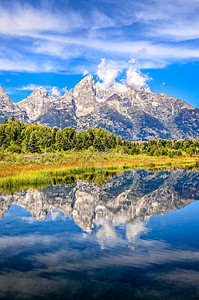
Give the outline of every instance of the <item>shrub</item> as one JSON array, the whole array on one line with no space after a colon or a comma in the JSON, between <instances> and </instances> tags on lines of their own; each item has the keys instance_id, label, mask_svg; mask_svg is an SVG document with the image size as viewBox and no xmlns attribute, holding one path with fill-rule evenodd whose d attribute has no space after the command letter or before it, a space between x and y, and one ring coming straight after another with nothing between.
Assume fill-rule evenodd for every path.
<instances>
[{"instance_id":1,"label":"shrub","mask_svg":"<svg viewBox=\"0 0 199 300\"><path fill-rule=\"evenodd\" d=\"M8 145L7 152L14 153L21 153L21 148L17 145L13 144L9 146Z\"/></svg>"}]
</instances>

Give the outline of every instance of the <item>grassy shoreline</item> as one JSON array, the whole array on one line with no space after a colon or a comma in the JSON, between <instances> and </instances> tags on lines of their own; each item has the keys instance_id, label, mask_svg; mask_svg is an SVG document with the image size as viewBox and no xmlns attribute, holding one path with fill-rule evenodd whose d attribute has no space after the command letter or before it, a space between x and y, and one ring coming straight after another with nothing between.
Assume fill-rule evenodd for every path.
<instances>
[{"instance_id":1,"label":"grassy shoreline","mask_svg":"<svg viewBox=\"0 0 199 300\"><path fill-rule=\"evenodd\" d=\"M58 164L53 161L42 162L34 159L33 155L26 165L18 163L21 161L9 162L0 162L0 189L19 189L23 187L39 186L43 185L58 184L62 182L67 183L73 182L78 179L86 180L101 185L115 175L126 170L132 170L138 168L144 168L156 170L161 169L170 169L174 167L182 168L187 167L196 166L197 157L182 157L178 158L158 157L147 156L139 155L135 156L118 154L118 153L109 154L105 153L94 157L87 153L72 153L62 159Z\"/></svg>"},{"instance_id":2,"label":"grassy shoreline","mask_svg":"<svg viewBox=\"0 0 199 300\"><path fill-rule=\"evenodd\" d=\"M38 171L54 171L64 169L86 168L95 167L123 167L124 169L128 167L137 168L143 168L162 167L179 166L189 164L195 165L197 161L197 157L183 157L179 158L157 157L143 156L139 155L135 156L126 155L125 157L120 157L118 153L114 160L114 155L107 161L105 158L103 161L102 157L98 160L92 161L94 160L89 158L85 161L80 159L79 161L80 155L73 159L62 163L57 164L51 163L46 164L46 162L42 164L36 161L32 161L28 164L24 164L7 162L0 162L0 178L2 178L19 175L23 173Z\"/></svg>"}]
</instances>

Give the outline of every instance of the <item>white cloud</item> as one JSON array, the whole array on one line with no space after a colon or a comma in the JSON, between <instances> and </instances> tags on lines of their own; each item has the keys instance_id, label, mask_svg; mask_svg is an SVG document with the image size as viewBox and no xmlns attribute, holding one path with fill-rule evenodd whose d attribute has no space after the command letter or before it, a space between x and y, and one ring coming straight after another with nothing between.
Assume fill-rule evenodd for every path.
<instances>
[{"instance_id":1,"label":"white cloud","mask_svg":"<svg viewBox=\"0 0 199 300\"><path fill-rule=\"evenodd\" d=\"M97 81L99 82L96 83L96 88L100 90L104 90L108 89L111 85L115 83L115 79L117 78L118 74L118 70L115 68L109 68L106 64L106 60L104 59L102 59L100 64L98 66L97 74L99 78L102 82Z\"/></svg>"},{"instance_id":2,"label":"white cloud","mask_svg":"<svg viewBox=\"0 0 199 300\"><path fill-rule=\"evenodd\" d=\"M131 242L135 242L135 241L141 234L145 232L145 233L149 230L146 228L146 224L142 221L138 219L136 220L135 220L131 223L127 223L126 228L126 236L128 241Z\"/></svg>"},{"instance_id":3,"label":"white cloud","mask_svg":"<svg viewBox=\"0 0 199 300\"><path fill-rule=\"evenodd\" d=\"M98 242L101 246L102 249L104 249L106 245L112 245L112 246L117 242L118 238L115 230L111 222L103 218L101 218L95 221L96 225L101 226L98 230L96 234L96 237Z\"/></svg>"},{"instance_id":4,"label":"white cloud","mask_svg":"<svg viewBox=\"0 0 199 300\"><path fill-rule=\"evenodd\" d=\"M191 6L189 0L147 1L136 1L126 0L125 5L123 0L112 5L107 0L106 11L96 6L92 0L89 4L89 12L87 2L75 10L72 4L65 3L63 10L53 7L53 1L46 5L42 4L39 8L26 3L22 5L16 1L12 1L12 6L6 3L6 5L0 4L0 34L1 48L3 44L5 49L0 49L0 70L26 72L58 72L62 71L72 74L81 74L88 68L91 73L96 67L95 61L102 57L106 56L107 60L114 59L120 66L125 61L136 65L137 69L162 68L169 64L199 59L198 45L190 40L199 38L199 20L198 16L199 4L198 0L192 1ZM96 85L101 89L106 88L114 82L117 70L110 66L106 71L108 79L103 80L99 77L102 82ZM134 26L135 22L139 32L139 40L133 35L128 33L125 26ZM10 54L10 49L16 49L21 53L20 58ZM68 63L73 58L81 58L81 62L76 62L70 65ZM105 68L99 72L101 76L105 72ZM114 74L108 73L108 69L112 70ZM186 43L177 43L180 41L189 41ZM12 46L12 36L15 40Z\"/></svg>"},{"instance_id":5,"label":"white cloud","mask_svg":"<svg viewBox=\"0 0 199 300\"><path fill-rule=\"evenodd\" d=\"M52 4L45 5L40 5L39 8L24 2L22 6L19 1L15 1L10 5L5 6L0 4L1 19L0 26L0 34L20 37L25 36L35 38L37 33L41 33L44 37L47 32L64 34L79 30L81 31L87 29L92 36L92 33L103 28L112 27L116 25L115 19L95 7L90 6L86 14L84 7L78 9L72 5L68 4L63 5L63 10L60 10Z\"/></svg>"},{"instance_id":6,"label":"white cloud","mask_svg":"<svg viewBox=\"0 0 199 300\"><path fill-rule=\"evenodd\" d=\"M114 66L113 62L107 64L105 59L102 59L100 64L98 65L97 74L99 78L102 82L98 81L96 84L96 88L99 90L107 90L110 86L114 85L114 90L119 93L123 94L128 92L128 88L126 84L138 90L143 87L147 86L146 82L152 79L148 77L148 75L142 73L138 68L130 66L126 72L126 80L122 79L121 78L120 82L116 82L116 79L118 75L118 67ZM128 65L129 67L129 63L134 62L136 61L131 59L128 64L124 64L126 68Z\"/></svg>"},{"instance_id":7,"label":"white cloud","mask_svg":"<svg viewBox=\"0 0 199 300\"><path fill-rule=\"evenodd\" d=\"M77 12L75 12L71 9L67 11L67 18L64 13L56 10L49 10L49 8L41 7L39 9L32 6L26 3L22 5L18 2L14 2L11 6L3 7L3 5L0 6L1 16L0 29L0 33L3 34L18 36L34 36L34 33L51 31L52 32L65 32L69 31L73 28L80 27L80 29L83 25L83 21L81 15Z\"/></svg>"},{"instance_id":8,"label":"white cloud","mask_svg":"<svg viewBox=\"0 0 199 300\"><path fill-rule=\"evenodd\" d=\"M60 92L57 87L54 86L50 91L52 95L52 96L59 97L60 96Z\"/></svg>"},{"instance_id":9,"label":"white cloud","mask_svg":"<svg viewBox=\"0 0 199 300\"><path fill-rule=\"evenodd\" d=\"M126 76L127 74L127 84L135 89L139 89L138 90L142 87L146 86L146 82L150 79L146 74L142 74L141 71L140 71L135 68L130 67L127 71Z\"/></svg>"},{"instance_id":10,"label":"white cloud","mask_svg":"<svg viewBox=\"0 0 199 300\"><path fill-rule=\"evenodd\" d=\"M62 90L64 93L68 93L68 91L67 86L66 86L62 88Z\"/></svg>"},{"instance_id":11,"label":"white cloud","mask_svg":"<svg viewBox=\"0 0 199 300\"><path fill-rule=\"evenodd\" d=\"M85 57L90 59L93 58L93 51L97 51L101 55L105 55L108 57L115 57L119 65L126 61L133 54L136 61L136 66L142 69L145 68L162 68L172 63L192 60L199 59L199 53L197 45L196 46L192 46L173 44L166 44L158 42L154 43L151 41L142 40L138 41L133 41L125 39L121 43L114 40L98 39L89 39L84 37L80 37L76 39L72 37L68 37L57 35L48 35L42 36L40 33L35 36L40 39L42 38L54 42L52 43L64 44L71 47L78 48L80 52L77 51L76 57ZM85 71L85 65L84 68Z\"/></svg>"},{"instance_id":12,"label":"white cloud","mask_svg":"<svg viewBox=\"0 0 199 300\"><path fill-rule=\"evenodd\" d=\"M109 16L103 12L98 10L95 8L92 12L92 23L91 21L92 30L100 29L103 28L107 28L116 26L116 20L110 16Z\"/></svg>"},{"instance_id":13,"label":"white cloud","mask_svg":"<svg viewBox=\"0 0 199 300\"><path fill-rule=\"evenodd\" d=\"M17 71L34 72L38 72L39 70L39 69L35 62L31 62L30 60L24 59L25 60L21 59L9 58L11 59L4 58L0 58L0 70L9 71Z\"/></svg>"},{"instance_id":14,"label":"white cloud","mask_svg":"<svg viewBox=\"0 0 199 300\"><path fill-rule=\"evenodd\" d=\"M51 88L50 92L52 95L53 96L58 98L59 97L63 95L63 93L67 93L68 92L67 87L62 88L62 89L55 86Z\"/></svg>"},{"instance_id":15,"label":"white cloud","mask_svg":"<svg viewBox=\"0 0 199 300\"><path fill-rule=\"evenodd\" d=\"M81 49L74 45L72 48L65 43L61 42L49 41L41 40L43 41L36 42L32 45L26 48L27 49L35 53L48 55L51 56L58 57L62 59L66 59L77 58L81 55Z\"/></svg>"},{"instance_id":16,"label":"white cloud","mask_svg":"<svg viewBox=\"0 0 199 300\"><path fill-rule=\"evenodd\" d=\"M114 88L117 93L121 93L121 94L129 92L128 91L128 87L125 85L121 83L117 83L119 82L115 83Z\"/></svg>"},{"instance_id":17,"label":"white cloud","mask_svg":"<svg viewBox=\"0 0 199 300\"><path fill-rule=\"evenodd\" d=\"M29 84L28 85L17 88L18 90L27 91L31 91L35 90L38 86L38 85L31 83Z\"/></svg>"},{"instance_id":18,"label":"white cloud","mask_svg":"<svg viewBox=\"0 0 199 300\"><path fill-rule=\"evenodd\" d=\"M89 74L88 70L86 70L83 72L83 76L85 76Z\"/></svg>"},{"instance_id":19,"label":"white cloud","mask_svg":"<svg viewBox=\"0 0 199 300\"><path fill-rule=\"evenodd\" d=\"M135 61L135 58L131 58L129 61L129 63L133 63L134 65Z\"/></svg>"},{"instance_id":20,"label":"white cloud","mask_svg":"<svg viewBox=\"0 0 199 300\"><path fill-rule=\"evenodd\" d=\"M60 215L60 211L59 211L55 210L57 211L52 211L50 215L51 219L51 220L55 221L59 216Z\"/></svg>"},{"instance_id":21,"label":"white cloud","mask_svg":"<svg viewBox=\"0 0 199 300\"><path fill-rule=\"evenodd\" d=\"M136 18L139 23L144 23L148 25L148 30L143 34L150 36L161 38L173 41L184 41L198 38L199 34L198 30L199 22L198 17L199 3L197 0L191 2L191 6L189 1L185 0L177 0L173 1L171 0L165 1L161 1L155 0L152 2L143 4L137 9Z\"/></svg>"},{"instance_id":22,"label":"white cloud","mask_svg":"<svg viewBox=\"0 0 199 300\"><path fill-rule=\"evenodd\" d=\"M114 226L125 225L127 222L127 216L121 215L115 215L117 216L113 218L113 222Z\"/></svg>"},{"instance_id":23,"label":"white cloud","mask_svg":"<svg viewBox=\"0 0 199 300\"><path fill-rule=\"evenodd\" d=\"M59 88L55 86L43 85L43 87L49 91L53 96L58 97L62 96L63 94L68 93L68 90L66 86L62 88ZM12 88L9 92L13 94L16 90L21 91L31 91L35 90L38 86L41 86L41 84L39 85L40 84L29 83L29 84L21 86L21 87Z\"/></svg>"}]
</instances>

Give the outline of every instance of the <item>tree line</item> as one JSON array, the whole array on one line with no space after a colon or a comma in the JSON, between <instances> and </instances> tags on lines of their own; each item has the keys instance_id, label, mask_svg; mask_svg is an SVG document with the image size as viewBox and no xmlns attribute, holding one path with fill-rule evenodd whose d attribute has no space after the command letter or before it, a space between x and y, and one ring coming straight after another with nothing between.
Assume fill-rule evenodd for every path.
<instances>
[{"instance_id":1,"label":"tree line","mask_svg":"<svg viewBox=\"0 0 199 300\"><path fill-rule=\"evenodd\" d=\"M27 124L18 120L15 120L12 116L12 120L5 120L4 123L0 124L0 152L19 153L39 153L61 151L66 151L72 149L79 151L86 149L90 149L97 150L101 152L106 151L110 151L123 152L131 155L144 154L152 156L168 156L172 157L176 156L180 156L184 154L189 155L195 155L199 154L199 140L195 139L196 140L187 139L189 140L166 140L160 139L143 142L134 142L126 140L122 140L120 136L116 136L103 128L96 129L90 128L84 131L78 132L72 127L68 127L61 130L56 127L51 128L47 126L32 124Z\"/></svg>"}]
</instances>

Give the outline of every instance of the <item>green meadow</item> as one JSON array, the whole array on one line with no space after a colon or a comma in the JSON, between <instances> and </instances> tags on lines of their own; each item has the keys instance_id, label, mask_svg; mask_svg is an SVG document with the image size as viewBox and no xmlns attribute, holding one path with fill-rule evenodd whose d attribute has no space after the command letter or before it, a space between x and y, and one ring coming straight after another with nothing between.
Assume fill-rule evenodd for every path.
<instances>
[{"instance_id":1,"label":"green meadow","mask_svg":"<svg viewBox=\"0 0 199 300\"><path fill-rule=\"evenodd\" d=\"M185 169L197 168L198 165L194 159L177 160L175 159L171 160L165 159L160 160L160 158L151 160L143 159L143 157L133 157L132 161L129 159L122 162L118 160L106 163L97 165L97 163L93 164L87 160L87 165L82 163L81 166L59 165L41 165L37 164L27 165L0 165L0 190L6 192L12 193L12 192L30 188L39 189L51 185L58 185L62 183L69 185L73 184L77 180L83 180L89 183L94 183L100 186L103 186L105 182L112 178L117 174L120 174L125 171L140 168L146 168L152 171L159 171L165 169L169 170L172 168L187 168Z\"/></svg>"}]
</instances>

